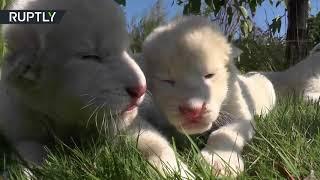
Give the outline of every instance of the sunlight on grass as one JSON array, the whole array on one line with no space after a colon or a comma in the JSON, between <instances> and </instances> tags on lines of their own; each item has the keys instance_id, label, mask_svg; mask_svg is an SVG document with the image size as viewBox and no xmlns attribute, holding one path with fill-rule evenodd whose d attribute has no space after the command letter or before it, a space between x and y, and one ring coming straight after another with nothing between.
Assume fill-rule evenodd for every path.
<instances>
[{"instance_id":1,"label":"sunlight on grass","mask_svg":"<svg viewBox=\"0 0 320 180\"><path fill-rule=\"evenodd\" d=\"M280 101L277 106L268 116L263 118L257 117L256 135L251 143L245 148L244 155L246 171L238 179L279 179L302 178L307 177L313 169L316 177L320 177L320 133L319 129L320 113L320 108L317 104L304 102L299 98L289 97ZM48 179L161 179L161 175L154 170L143 158L136 148L135 143L125 136L120 136L116 138L102 138L96 139L71 148L60 143L50 150L50 154L46 161L45 166L32 169L33 173L38 177ZM183 160L190 166L192 171L197 178L214 179L211 169L204 161L199 158L197 145L191 144L184 147L177 147ZM8 155L1 157L0 164L0 168L8 171L12 179L21 179L22 175L22 167ZM178 173L167 174L168 179L180 179Z\"/></svg>"},{"instance_id":2,"label":"sunlight on grass","mask_svg":"<svg viewBox=\"0 0 320 180\"><path fill-rule=\"evenodd\" d=\"M299 178L308 176L313 169L318 177L320 177L320 159L318 158L320 154L319 150L320 146L320 133L319 128L320 122L320 108L317 104L304 102L299 98L289 97L284 100L280 101L275 109L265 118L257 118L257 132L255 138L246 149L244 154L246 161L247 172L245 173L247 177L260 178L269 177L273 179L282 178Z\"/></svg>"}]
</instances>

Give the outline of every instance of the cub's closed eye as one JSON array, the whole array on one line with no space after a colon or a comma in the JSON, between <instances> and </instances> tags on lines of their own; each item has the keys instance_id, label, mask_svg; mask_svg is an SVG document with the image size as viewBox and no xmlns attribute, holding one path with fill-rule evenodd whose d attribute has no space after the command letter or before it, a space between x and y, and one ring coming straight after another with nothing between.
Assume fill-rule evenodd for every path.
<instances>
[{"instance_id":1,"label":"cub's closed eye","mask_svg":"<svg viewBox=\"0 0 320 180\"><path fill-rule=\"evenodd\" d=\"M87 54L89 55L81 55L81 59L86 60L94 60L100 62L101 62L102 58L100 56L92 54Z\"/></svg>"},{"instance_id":2,"label":"cub's closed eye","mask_svg":"<svg viewBox=\"0 0 320 180\"><path fill-rule=\"evenodd\" d=\"M206 79L209 79L213 77L215 75L213 74L208 74L204 76Z\"/></svg>"},{"instance_id":3,"label":"cub's closed eye","mask_svg":"<svg viewBox=\"0 0 320 180\"><path fill-rule=\"evenodd\" d=\"M176 82L173 80L161 80L161 81L169 84L173 86L174 86Z\"/></svg>"}]
</instances>

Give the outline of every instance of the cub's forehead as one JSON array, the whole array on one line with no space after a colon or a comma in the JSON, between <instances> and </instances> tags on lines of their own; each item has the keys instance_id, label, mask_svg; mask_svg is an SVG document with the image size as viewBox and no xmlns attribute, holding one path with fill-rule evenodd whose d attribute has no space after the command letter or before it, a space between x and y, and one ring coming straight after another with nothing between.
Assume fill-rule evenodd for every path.
<instances>
[{"instance_id":1,"label":"cub's forehead","mask_svg":"<svg viewBox=\"0 0 320 180\"><path fill-rule=\"evenodd\" d=\"M215 26L205 18L191 16L180 19L159 28L154 31L147 39L145 43L143 52L146 59L147 66L150 64L155 64L160 61L162 64L166 64L171 67L177 68L198 69L202 71L206 71L213 70L225 67L230 61L231 48L225 37L220 32L216 26Z\"/></svg>"},{"instance_id":2,"label":"cub's forehead","mask_svg":"<svg viewBox=\"0 0 320 180\"><path fill-rule=\"evenodd\" d=\"M83 49L96 49L102 47L104 47L108 49L113 48L117 49L117 47L121 49L125 47L128 39L125 24L125 20L121 9L111 0L102 1L100 0L92 0L95 2L84 1L87 3L82 3L82 6L77 5L67 10L65 15L59 25L53 25L49 36L51 41L55 41L56 42L58 47L71 48L79 47ZM58 39L60 41L56 41Z\"/></svg>"},{"instance_id":3,"label":"cub's forehead","mask_svg":"<svg viewBox=\"0 0 320 180\"><path fill-rule=\"evenodd\" d=\"M121 8L112 0L67 0L16 0L10 8L15 10L30 9L36 9L46 10L54 9L63 10L67 11L59 24L41 25L7 25L3 27L3 33L9 45L15 47L17 43L15 37L19 37L20 41L25 42L30 42L24 44L18 45L19 48L23 48L23 46L33 46L29 44L39 41L42 46L51 46L45 48L56 48L67 49L78 46L85 47L90 47L90 44L94 44L94 46L108 46L113 47L126 46L128 38L125 23L125 19Z\"/></svg>"}]
</instances>

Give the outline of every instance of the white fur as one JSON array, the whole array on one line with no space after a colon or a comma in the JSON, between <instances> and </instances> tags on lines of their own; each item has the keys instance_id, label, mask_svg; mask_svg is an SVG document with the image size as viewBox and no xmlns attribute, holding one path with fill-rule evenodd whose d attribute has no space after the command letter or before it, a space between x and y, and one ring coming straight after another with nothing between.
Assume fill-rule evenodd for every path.
<instances>
[{"instance_id":1,"label":"white fur","mask_svg":"<svg viewBox=\"0 0 320 180\"><path fill-rule=\"evenodd\" d=\"M320 94L320 52L318 51L319 45L317 45L311 52L309 56L297 64L284 71L280 72L274 72L260 73L267 77L272 82L277 93L279 93L281 96L285 96L291 93L295 93L297 95L302 95L305 99L315 101L319 100Z\"/></svg>"},{"instance_id":2,"label":"white fur","mask_svg":"<svg viewBox=\"0 0 320 180\"><path fill-rule=\"evenodd\" d=\"M143 51L143 59L146 66L147 81L155 103L165 117L156 121L162 121L162 123L156 122L151 122L155 124L165 124L167 121L175 127L180 132L191 134L199 134L209 130L218 117L220 112L226 112L235 117L232 122L211 133L206 146L201 152L205 160L209 163L221 174L228 174L235 175L243 170L243 161L240 155L244 145L251 139L254 133L252 125L254 114L263 115L267 113L274 105L275 101L275 94L272 83L265 77L257 74L245 76L239 74L232 60L233 56L238 56L231 53L231 46L217 28L204 18L191 16L180 18L168 24L155 29L153 33L145 40ZM190 126L185 126L187 121L179 112L179 106L185 103L194 106L200 106L196 104L206 104L207 112L202 116L201 121ZM215 75L211 78L207 80L204 76L211 73ZM172 81L176 83L167 83Z\"/></svg>"},{"instance_id":3,"label":"white fur","mask_svg":"<svg viewBox=\"0 0 320 180\"><path fill-rule=\"evenodd\" d=\"M320 51L320 43L316 44L314 48L310 51L310 54L313 54Z\"/></svg>"},{"instance_id":4,"label":"white fur","mask_svg":"<svg viewBox=\"0 0 320 180\"><path fill-rule=\"evenodd\" d=\"M187 166L180 160L176 156L168 141L164 137L159 134L157 130L152 127L148 122L142 120L136 122L138 123L134 124L132 129L131 127L131 132L134 136L133 137L138 139L138 143L137 145L138 149L142 152L143 156L147 158L148 161L164 175L169 174L173 172L178 172L183 179L194 179L194 175L189 170Z\"/></svg>"},{"instance_id":5,"label":"white fur","mask_svg":"<svg viewBox=\"0 0 320 180\"><path fill-rule=\"evenodd\" d=\"M11 9L61 9L67 11L59 25L6 25L3 30L3 34L8 46L9 52L2 70L2 78L0 84L0 130L12 144L24 159L31 163L41 164L46 154L44 146L48 143L47 139L53 136L64 139L72 137L79 137L91 128L103 129L113 135L118 130L130 130L132 136L137 137L140 129L135 125L142 124L142 129L147 131L147 136L142 133L137 145L152 163L162 160L177 169L177 162L172 160L175 156L172 149L158 132L136 117L138 109L126 110L129 104L134 101L138 104L142 101L143 95L139 99L131 98L126 88L147 85L143 72L126 51L128 46L127 35L123 13L113 0L31 0L21 0L15 2ZM149 139L156 138L163 141L156 143ZM155 153L151 153L146 147L157 150ZM155 163L161 171L160 163ZM114 123L109 115L115 118ZM156 159L158 154L161 159ZM158 150L158 146L164 147Z\"/></svg>"}]
</instances>

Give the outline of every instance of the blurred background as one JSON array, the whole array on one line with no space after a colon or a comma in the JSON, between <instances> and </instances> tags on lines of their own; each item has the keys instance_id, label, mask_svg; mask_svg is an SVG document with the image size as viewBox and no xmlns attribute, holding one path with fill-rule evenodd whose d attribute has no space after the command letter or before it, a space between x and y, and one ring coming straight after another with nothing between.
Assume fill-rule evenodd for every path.
<instances>
[{"instance_id":1,"label":"blurred background","mask_svg":"<svg viewBox=\"0 0 320 180\"><path fill-rule=\"evenodd\" d=\"M134 53L141 53L141 45L150 32L159 25L165 23L178 16L193 14L208 17L213 23L217 23L230 42L241 49L243 53L236 61L238 68L243 72L255 70L271 71L282 70L301 61L320 40L320 0L115 0L124 10L127 20L127 26L131 39L130 50ZM257 136L254 140L245 150L245 157L247 170L241 179L296 179L313 180L320 179L313 176L320 177L320 163L319 159L320 139L319 127L320 111L318 104L304 103L300 99L289 98L279 102L277 107L267 118L257 117ZM151 173L148 165L140 156L133 145L129 144L108 143L105 139L101 139L89 147L94 146L86 152L78 149L69 149L59 145L58 150L49 156L46 166L33 170L46 179L160 179L158 173ZM7 175L7 170L12 173L12 179L25 179L25 167L21 168L10 155L8 145L0 137L0 180ZM197 172L206 177L211 177L211 169L204 169L197 160L198 155L195 153L189 158ZM5 43L0 34L0 64L6 52ZM13 0L0 0L0 9L6 9ZM189 151L184 157L189 157Z\"/></svg>"},{"instance_id":2,"label":"blurred background","mask_svg":"<svg viewBox=\"0 0 320 180\"><path fill-rule=\"evenodd\" d=\"M246 72L252 70L282 70L302 60L315 45L320 42L320 0L216 0L142 0L138 2L129 0L125 1L117 1L122 4L127 17L128 24L128 28L132 38L131 48L133 52L137 52L141 51L141 44L146 36L158 25L166 22L175 17L185 15L194 14L208 17L213 22L219 24L221 29L231 42L243 50L243 53L237 62L238 67L241 71Z\"/></svg>"},{"instance_id":3,"label":"blurred background","mask_svg":"<svg viewBox=\"0 0 320 180\"><path fill-rule=\"evenodd\" d=\"M252 70L282 70L302 60L315 45L320 42L320 0L141 0L137 1L131 0L114 0L121 5L126 15L128 28L131 38L131 42L130 49L135 53L140 52L142 43L146 37L153 29L161 24L165 23L178 16L194 14L208 17L213 22L219 24L221 29L231 42L241 49L243 53L236 63L241 71L246 72ZM0 0L0 4L2 9L6 8L13 0ZM5 43L1 40L0 51L2 58L5 53Z\"/></svg>"}]
</instances>

